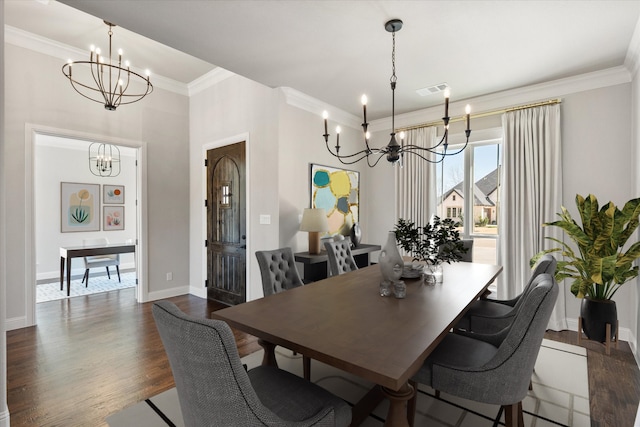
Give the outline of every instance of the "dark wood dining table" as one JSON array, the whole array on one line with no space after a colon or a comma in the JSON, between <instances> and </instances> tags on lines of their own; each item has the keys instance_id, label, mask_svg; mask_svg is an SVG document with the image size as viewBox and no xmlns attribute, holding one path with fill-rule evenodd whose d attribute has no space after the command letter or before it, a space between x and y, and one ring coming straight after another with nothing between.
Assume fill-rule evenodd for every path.
<instances>
[{"instance_id":1,"label":"dark wood dining table","mask_svg":"<svg viewBox=\"0 0 640 427\"><path fill-rule=\"evenodd\" d=\"M273 350L276 344L358 376L378 385L354 406L352 425L359 425L385 396L391 401L385 426L408 426L406 403L415 393L408 381L419 369L427 357L461 317L472 302L481 296L502 270L502 266L460 262L444 265L444 280L442 284L429 285L418 279L404 279L407 286L406 298L380 297L379 284L382 279L379 265L374 265L270 296L213 312L212 317L226 321L231 326L258 337L265 350L263 364L276 364Z\"/></svg>"}]
</instances>

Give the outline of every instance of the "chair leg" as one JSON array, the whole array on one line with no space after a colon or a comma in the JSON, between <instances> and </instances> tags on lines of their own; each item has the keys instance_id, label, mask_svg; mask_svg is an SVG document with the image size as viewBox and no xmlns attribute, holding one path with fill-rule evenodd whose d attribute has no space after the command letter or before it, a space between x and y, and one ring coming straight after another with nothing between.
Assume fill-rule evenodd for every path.
<instances>
[{"instance_id":1,"label":"chair leg","mask_svg":"<svg viewBox=\"0 0 640 427\"><path fill-rule=\"evenodd\" d=\"M120 274L119 267L118 265L114 266L116 267L117 274L119 283L121 283L121 279Z\"/></svg>"},{"instance_id":2,"label":"chair leg","mask_svg":"<svg viewBox=\"0 0 640 427\"><path fill-rule=\"evenodd\" d=\"M307 356L303 356L303 366L304 378L309 381L310 381L310 363L311 359L308 357Z\"/></svg>"},{"instance_id":3,"label":"chair leg","mask_svg":"<svg viewBox=\"0 0 640 427\"><path fill-rule=\"evenodd\" d=\"M524 427L523 415L522 406L522 402L518 402L518 403L510 405L503 405L505 416L505 427Z\"/></svg>"},{"instance_id":4,"label":"chair leg","mask_svg":"<svg viewBox=\"0 0 640 427\"><path fill-rule=\"evenodd\" d=\"M415 423L415 416L417 405L418 385L415 381L409 380L409 384L413 387L415 392L413 396L407 403L407 413L408 423L410 427L413 427Z\"/></svg>"},{"instance_id":5,"label":"chair leg","mask_svg":"<svg viewBox=\"0 0 640 427\"><path fill-rule=\"evenodd\" d=\"M106 266L107 276L108 274L108 278L110 281L110 273L109 268L110 267Z\"/></svg>"},{"instance_id":6,"label":"chair leg","mask_svg":"<svg viewBox=\"0 0 640 427\"><path fill-rule=\"evenodd\" d=\"M82 279L81 283L84 283L86 280L86 287L88 287L89 269L86 269Z\"/></svg>"}]
</instances>

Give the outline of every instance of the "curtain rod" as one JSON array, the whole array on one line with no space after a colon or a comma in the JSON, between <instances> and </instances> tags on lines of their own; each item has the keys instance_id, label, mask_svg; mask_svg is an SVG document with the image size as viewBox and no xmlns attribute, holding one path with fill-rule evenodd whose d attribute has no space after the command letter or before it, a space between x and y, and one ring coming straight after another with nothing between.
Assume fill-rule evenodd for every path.
<instances>
[{"instance_id":1,"label":"curtain rod","mask_svg":"<svg viewBox=\"0 0 640 427\"><path fill-rule=\"evenodd\" d=\"M521 105L519 106L485 112L471 115L471 119L486 117L513 111L537 107L542 106L558 104L562 102L560 98L529 104ZM442 119L437 121L434 121L411 126L404 127L396 129L396 132L406 131L423 128L442 125ZM449 122L450 123L466 120L466 116L458 116L460 117L451 118Z\"/></svg>"}]
</instances>

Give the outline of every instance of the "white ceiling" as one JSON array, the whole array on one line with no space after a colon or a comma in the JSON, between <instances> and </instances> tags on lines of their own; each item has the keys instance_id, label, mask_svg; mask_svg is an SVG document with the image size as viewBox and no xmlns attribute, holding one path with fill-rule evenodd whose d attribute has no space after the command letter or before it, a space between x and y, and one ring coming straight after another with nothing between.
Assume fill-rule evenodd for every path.
<instances>
[{"instance_id":1,"label":"white ceiling","mask_svg":"<svg viewBox=\"0 0 640 427\"><path fill-rule=\"evenodd\" d=\"M445 82L451 87L452 100L455 101L617 66L624 65L640 15L640 1L513 1L346 1L136 0L5 0L5 24L87 51L89 44L107 43L105 19L118 25L114 31L114 48L122 47L132 64L177 81L188 83L218 66L271 87L290 87L356 115L361 115L360 96L365 92L369 96L368 118L373 119L390 115L391 35L384 30L384 23L391 18L402 18L405 27L396 35L396 60L398 83L396 94L396 114L442 103L441 95L419 96L415 90Z\"/></svg>"}]
</instances>

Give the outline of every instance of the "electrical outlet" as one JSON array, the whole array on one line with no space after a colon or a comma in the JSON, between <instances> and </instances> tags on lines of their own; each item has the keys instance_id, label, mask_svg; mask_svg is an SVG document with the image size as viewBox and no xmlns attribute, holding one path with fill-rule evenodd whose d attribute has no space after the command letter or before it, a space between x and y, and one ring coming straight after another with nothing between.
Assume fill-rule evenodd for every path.
<instances>
[{"instance_id":1,"label":"electrical outlet","mask_svg":"<svg viewBox=\"0 0 640 427\"><path fill-rule=\"evenodd\" d=\"M166 272L166 280L169 281L173 280L173 276L172 272L168 272L167 274Z\"/></svg>"}]
</instances>

